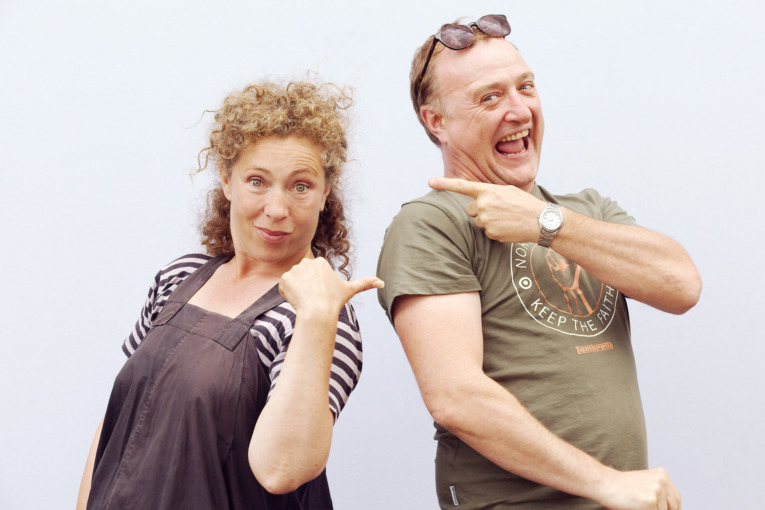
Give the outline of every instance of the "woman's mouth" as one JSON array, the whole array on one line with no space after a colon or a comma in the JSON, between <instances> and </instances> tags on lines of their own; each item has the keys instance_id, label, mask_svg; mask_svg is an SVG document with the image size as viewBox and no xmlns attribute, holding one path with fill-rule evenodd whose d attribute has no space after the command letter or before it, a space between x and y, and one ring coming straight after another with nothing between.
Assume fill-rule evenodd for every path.
<instances>
[{"instance_id":1,"label":"woman's mouth","mask_svg":"<svg viewBox=\"0 0 765 510\"><path fill-rule=\"evenodd\" d=\"M273 243L277 243L283 241L290 234L287 232L279 231L275 231L260 227L256 227L256 229L260 235L266 242Z\"/></svg>"},{"instance_id":2,"label":"woman's mouth","mask_svg":"<svg viewBox=\"0 0 765 510\"><path fill-rule=\"evenodd\" d=\"M528 148L529 138L528 139L529 130L527 129L507 136L499 140L495 147L497 151L504 155L511 156L519 155L525 152Z\"/></svg>"}]
</instances>

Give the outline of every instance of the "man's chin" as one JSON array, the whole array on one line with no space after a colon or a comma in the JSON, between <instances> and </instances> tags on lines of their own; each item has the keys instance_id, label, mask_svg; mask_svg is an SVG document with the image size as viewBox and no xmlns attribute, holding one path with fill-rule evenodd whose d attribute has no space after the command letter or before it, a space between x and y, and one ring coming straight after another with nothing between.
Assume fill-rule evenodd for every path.
<instances>
[{"instance_id":1,"label":"man's chin","mask_svg":"<svg viewBox=\"0 0 765 510\"><path fill-rule=\"evenodd\" d=\"M505 184L512 185L530 192L533 188L537 173L536 165L523 165L523 166L511 168L501 168L498 174L499 179Z\"/></svg>"}]
</instances>

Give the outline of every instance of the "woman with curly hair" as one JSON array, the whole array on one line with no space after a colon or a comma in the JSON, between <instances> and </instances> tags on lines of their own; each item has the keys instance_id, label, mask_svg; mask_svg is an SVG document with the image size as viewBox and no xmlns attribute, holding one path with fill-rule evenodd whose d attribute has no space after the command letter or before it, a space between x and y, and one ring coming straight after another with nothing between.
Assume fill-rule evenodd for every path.
<instances>
[{"instance_id":1,"label":"woman with curly hair","mask_svg":"<svg viewBox=\"0 0 765 510\"><path fill-rule=\"evenodd\" d=\"M362 361L359 329L349 299L359 292L383 285L374 277L350 281L348 232L339 187L347 146L342 114L350 105L350 96L333 86L294 81L286 86L269 83L254 84L227 97L218 112L199 171L213 166L221 181L211 192L207 212L200 229L207 254L189 254L170 263L157 273L140 318L122 347L128 359L116 379L104 418L94 441L83 478L77 508L204 509L332 509L325 470L334 423L359 377ZM335 274L335 266L347 279Z\"/></svg>"}]
</instances>

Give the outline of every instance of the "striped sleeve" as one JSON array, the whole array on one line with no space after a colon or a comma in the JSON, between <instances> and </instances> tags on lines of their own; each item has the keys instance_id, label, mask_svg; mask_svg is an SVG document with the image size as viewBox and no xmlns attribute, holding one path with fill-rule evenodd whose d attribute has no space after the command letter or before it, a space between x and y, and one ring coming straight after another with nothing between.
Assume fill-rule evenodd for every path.
<instances>
[{"instance_id":1,"label":"striped sleeve","mask_svg":"<svg viewBox=\"0 0 765 510\"><path fill-rule=\"evenodd\" d=\"M133 329L123 343L122 349L126 356L130 357L135 351L151 329L152 323L162 309L168 298L173 291L184 279L195 271L211 258L208 254L191 254L178 258L158 271L150 286L148 294L138 319Z\"/></svg>"},{"instance_id":2,"label":"striped sleeve","mask_svg":"<svg viewBox=\"0 0 765 510\"><path fill-rule=\"evenodd\" d=\"M328 402L336 420L360 378L363 362L362 343L358 324L353 307L346 303L338 318L335 346L331 368ZM274 388L283 364L294 329L295 319L295 311L289 303L284 302L258 317L251 329L251 333L255 339L261 361L271 379L270 395Z\"/></svg>"}]
</instances>

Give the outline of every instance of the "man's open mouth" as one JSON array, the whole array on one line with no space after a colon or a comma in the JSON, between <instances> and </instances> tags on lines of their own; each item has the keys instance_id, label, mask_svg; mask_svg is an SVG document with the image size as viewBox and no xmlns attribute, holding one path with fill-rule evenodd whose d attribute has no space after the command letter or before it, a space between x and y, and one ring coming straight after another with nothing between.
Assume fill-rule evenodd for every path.
<instances>
[{"instance_id":1,"label":"man's open mouth","mask_svg":"<svg viewBox=\"0 0 765 510\"><path fill-rule=\"evenodd\" d=\"M528 149L529 140L528 136L530 131L527 129L502 138L495 146L497 151L504 155L520 155Z\"/></svg>"}]
</instances>

